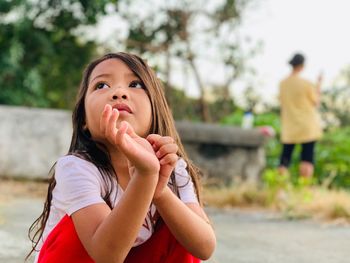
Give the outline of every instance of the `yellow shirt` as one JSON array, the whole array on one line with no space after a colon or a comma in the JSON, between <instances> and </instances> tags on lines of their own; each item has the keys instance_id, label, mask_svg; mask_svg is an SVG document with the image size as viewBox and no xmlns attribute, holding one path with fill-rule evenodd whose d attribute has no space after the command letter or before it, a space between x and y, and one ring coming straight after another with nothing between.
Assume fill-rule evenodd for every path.
<instances>
[{"instance_id":1,"label":"yellow shirt","mask_svg":"<svg viewBox=\"0 0 350 263\"><path fill-rule=\"evenodd\" d=\"M281 81L279 98L281 106L281 122L282 126L281 133L281 139L282 143L289 144L305 143L317 140L321 138L322 134L319 115L316 108L317 100L317 93L316 89L312 83L295 75L294 76L290 76Z\"/></svg>"}]
</instances>

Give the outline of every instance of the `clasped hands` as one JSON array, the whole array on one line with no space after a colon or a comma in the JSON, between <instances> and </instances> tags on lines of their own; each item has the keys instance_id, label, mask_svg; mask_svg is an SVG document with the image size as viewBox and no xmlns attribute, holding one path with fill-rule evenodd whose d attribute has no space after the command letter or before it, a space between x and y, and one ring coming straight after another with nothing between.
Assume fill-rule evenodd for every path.
<instances>
[{"instance_id":1,"label":"clasped hands","mask_svg":"<svg viewBox=\"0 0 350 263\"><path fill-rule=\"evenodd\" d=\"M109 143L114 146L125 155L128 160L129 170L130 176L136 173L153 176L158 176L158 181L154 195L153 200L160 198L167 186L171 174L176 165L178 159L177 150L178 152L178 147L173 138L156 134L150 134L145 139L136 134L132 126L128 122L124 121L120 122L117 128L117 122L119 115L118 111L107 104L105 107L100 120L100 129Z\"/></svg>"}]
</instances>

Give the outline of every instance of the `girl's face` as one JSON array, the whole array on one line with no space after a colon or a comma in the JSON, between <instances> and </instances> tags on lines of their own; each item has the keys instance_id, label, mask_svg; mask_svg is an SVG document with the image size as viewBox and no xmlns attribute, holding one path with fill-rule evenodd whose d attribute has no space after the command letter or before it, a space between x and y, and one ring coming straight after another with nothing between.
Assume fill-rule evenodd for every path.
<instances>
[{"instance_id":1,"label":"girl's face","mask_svg":"<svg viewBox=\"0 0 350 263\"><path fill-rule=\"evenodd\" d=\"M118 59L107 59L96 66L92 72L89 79L88 87L85 98L86 128L90 131L92 138L100 141L104 141L104 136L100 131L100 118L106 104L110 104L114 108L119 109L119 117L117 121L117 127L122 120L127 121L139 136L145 137L150 129L152 118L151 104L147 94L146 89L141 81L129 68L125 63Z\"/></svg>"}]
</instances>

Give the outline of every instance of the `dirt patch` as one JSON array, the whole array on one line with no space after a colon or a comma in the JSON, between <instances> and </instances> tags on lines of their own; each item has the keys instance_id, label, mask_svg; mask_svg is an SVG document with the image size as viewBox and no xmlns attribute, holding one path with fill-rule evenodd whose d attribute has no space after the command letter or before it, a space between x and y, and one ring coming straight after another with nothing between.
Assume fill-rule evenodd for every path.
<instances>
[{"instance_id":1,"label":"dirt patch","mask_svg":"<svg viewBox=\"0 0 350 263\"><path fill-rule=\"evenodd\" d=\"M33 181L20 180L6 179L0 179L0 202L5 202L12 199L20 197L42 198L44 199L46 195L48 183L47 182Z\"/></svg>"}]
</instances>

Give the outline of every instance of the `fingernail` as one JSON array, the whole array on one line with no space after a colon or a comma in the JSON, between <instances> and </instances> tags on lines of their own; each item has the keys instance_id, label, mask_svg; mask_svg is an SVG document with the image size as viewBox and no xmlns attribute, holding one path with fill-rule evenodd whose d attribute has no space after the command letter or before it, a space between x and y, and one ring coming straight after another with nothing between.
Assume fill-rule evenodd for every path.
<instances>
[{"instance_id":1,"label":"fingernail","mask_svg":"<svg viewBox=\"0 0 350 263\"><path fill-rule=\"evenodd\" d=\"M104 112L108 112L109 108L107 103L104 108Z\"/></svg>"}]
</instances>

